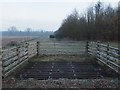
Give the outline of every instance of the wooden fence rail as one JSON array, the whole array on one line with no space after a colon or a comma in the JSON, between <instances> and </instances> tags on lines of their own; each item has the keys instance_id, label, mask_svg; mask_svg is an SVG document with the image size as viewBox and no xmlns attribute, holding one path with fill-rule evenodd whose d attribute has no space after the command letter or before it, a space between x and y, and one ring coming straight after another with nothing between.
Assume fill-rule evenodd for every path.
<instances>
[{"instance_id":1,"label":"wooden fence rail","mask_svg":"<svg viewBox=\"0 0 120 90\"><path fill-rule=\"evenodd\" d=\"M119 71L120 69L120 49L110 46L109 43L106 45L99 42L87 42L86 49L87 49L87 53L94 56L101 62L104 64L118 73L120 73Z\"/></svg>"},{"instance_id":2,"label":"wooden fence rail","mask_svg":"<svg viewBox=\"0 0 120 90\"><path fill-rule=\"evenodd\" d=\"M24 43L15 47L8 49L2 50L2 54L1 52L2 56L1 58L2 62L2 71L3 77L7 76L8 75L15 69L26 61L30 58L36 55L37 55L38 51L37 53L38 50L37 49L39 45L37 45L37 42L31 42L33 43L27 42L25 43Z\"/></svg>"}]
</instances>

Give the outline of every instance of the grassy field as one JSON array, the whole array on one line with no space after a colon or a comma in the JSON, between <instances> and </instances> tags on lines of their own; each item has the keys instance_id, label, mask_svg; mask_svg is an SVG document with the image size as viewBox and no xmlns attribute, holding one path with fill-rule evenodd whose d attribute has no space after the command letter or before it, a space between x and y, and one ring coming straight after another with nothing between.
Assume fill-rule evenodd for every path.
<instances>
[{"instance_id":1,"label":"grassy field","mask_svg":"<svg viewBox=\"0 0 120 90\"><path fill-rule=\"evenodd\" d=\"M118 48L119 48L120 42L110 42L110 46L112 46Z\"/></svg>"},{"instance_id":2,"label":"grassy field","mask_svg":"<svg viewBox=\"0 0 120 90\"><path fill-rule=\"evenodd\" d=\"M34 61L32 62L37 61L37 62L41 61L39 62L43 61L47 62L51 61L50 62L52 61L57 62L64 62L62 61L67 62L84 62L82 61L87 62L91 61L92 57L91 57L84 55L39 55L41 56L36 56L30 59L29 61L31 62Z\"/></svg>"},{"instance_id":3,"label":"grassy field","mask_svg":"<svg viewBox=\"0 0 120 90\"><path fill-rule=\"evenodd\" d=\"M108 44L109 43L110 46L114 47L119 48L120 42L115 41L111 41L111 42L101 42L104 44Z\"/></svg>"},{"instance_id":4,"label":"grassy field","mask_svg":"<svg viewBox=\"0 0 120 90\"><path fill-rule=\"evenodd\" d=\"M77 42L76 40L76 42L72 41L73 42L54 42L56 43L52 42L41 42L40 45L40 54L54 55L55 54L64 54L75 55L84 54L85 52L85 47L86 43L82 41Z\"/></svg>"},{"instance_id":5,"label":"grassy field","mask_svg":"<svg viewBox=\"0 0 120 90\"><path fill-rule=\"evenodd\" d=\"M11 47L10 44L12 41L16 43L17 44L19 44L26 41L36 38L37 37L33 37L29 36L31 37L25 36L4 36L0 38L1 42L0 40L0 46L2 46L2 48L10 48Z\"/></svg>"},{"instance_id":6,"label":"grassy field","mask_svg":"<svg viewBox=\"0 0 120 90\"><path fill-rule=\"evenodd\" d=\"M11 41L15 41L18 45L19 44L22 42L26 41L36 38L38 38L34 40L36 41L40 41L41 45L41 50L42 48L45 49L43 48L49 49L47 48L53 49L54 47L54 51L53 52L57 49L55 48L60 49L57 51L61 51L59 52L64 51L66 53L65 51L70 52L72 49L73 52L77 52L75 50L77 49L83 51L84 51L84 48L86 47L84 47L86 42L84 41L72 41L68 40L70 41L63 40L65 41L61 40L63 41L59 41L52 39L45 37L47 38L39 38L31 36L30 37L26 36L21 37L23 36L3 36L5 37L0 37L0 46L2 46L4 48L8 48L12 47L9 45ZM113 42L109 42L110 43L110 47L111 46L118 48L120 43L120 42L115 41ZM107 42L101 42L101 43L105 44L109 43ZM61 47L62 45L62 49ZM64 45L64 49L63 47Z\"/></svg>"}]
</instances>

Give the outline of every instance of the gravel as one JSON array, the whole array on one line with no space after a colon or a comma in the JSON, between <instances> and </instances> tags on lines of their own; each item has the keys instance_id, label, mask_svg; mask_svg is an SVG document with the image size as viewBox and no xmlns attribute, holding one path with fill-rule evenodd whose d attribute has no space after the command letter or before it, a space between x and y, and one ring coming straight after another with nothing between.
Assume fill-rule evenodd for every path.
<instances>
[{"instance_id":1,"label":"gravel","mask_svg":"<svg viewBox=\"0 0 120 90\"><path fill-rule=\"evenodd\" d=\"M119 84L119 80L117 78L115 79L65 79L63 78L55 80L51 79L45 80L36 80L32 78L30 78L27 80L17 80L13 78L9 80L3 80L3 88L117 88L119 87L118 82Z\"/></svg>"}]
</instances>

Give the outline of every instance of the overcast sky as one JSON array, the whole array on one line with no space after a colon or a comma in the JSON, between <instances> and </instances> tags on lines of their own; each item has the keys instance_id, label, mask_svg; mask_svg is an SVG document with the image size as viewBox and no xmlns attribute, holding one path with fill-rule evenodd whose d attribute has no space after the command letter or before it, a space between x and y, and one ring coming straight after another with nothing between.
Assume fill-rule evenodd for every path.
<instances>
[{"instance_id":1,"label":"overcast sky","mask_svg":"<svg viewBox=\"0 0 120 90\"><path fill-rule=\"evenodd\" d=\"M79 12L79 14L84 14L86 12L87 8L94 5L98 0L86 0L82 1L78 0L44 0L39 0L39 3L38 0L20 0L1 0L0 5L1 6L0 13L2 14L0 14L2 22L0 22L0 29L3 30L8 30L6 29L12 26L16 26L19 30L23 30L28 27L29 27L35 30L39 29L53 31L57 30L60 26L62 22L63 19L67 17L67 15L71 14L75 7ZM99 0L105 3L105 5L110 3L113 7L117 7L117 2L120 0Z\"/></svg>"}]
</instances>

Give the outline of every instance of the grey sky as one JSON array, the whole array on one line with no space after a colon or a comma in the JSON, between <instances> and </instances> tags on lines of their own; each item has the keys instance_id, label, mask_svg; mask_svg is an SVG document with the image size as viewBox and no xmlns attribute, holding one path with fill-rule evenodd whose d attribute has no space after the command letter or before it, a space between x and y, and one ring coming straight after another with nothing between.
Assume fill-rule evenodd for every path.
<instances>
[{"instance_id":1,"label":"grey sky","mask_svg":"<svg viewBox=\"0 0 120 90\"><path fill-rule=\"evenodd\" d=\"M6 0L1 3L2 7L2 9L0 10L2 14L1 18L2 20L0 28L6 30L11 26L16 26L18 29L23 30L28 27L30 27L34 29L34 30L38 29L47 30L55 31L56 30L60 27L61 24L63 19L67 17L67 15L71 14L71 13L75 7L79 12L79 14L83 14L87 11L85 11L89 6L93 6L98 0L88 0L80 1L74 0L74 2L71 0L68 3L68 0L66 2L64 1L60 1L56 2L53 0L51 2L47 0L46 0L43 2L39 2L36 0L30 0L30 2L29 2L26 0L19 2L15 2L15 0L11 0L11 2L8 2L8 0ZM109 3L114 7L118 6L117 5L118 0L102 0L100 1L104 1L106 5L107 4Z\"/></svg>"}]
</instances>

